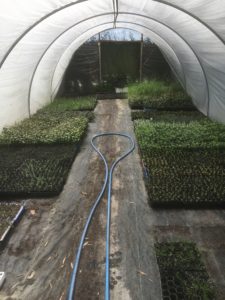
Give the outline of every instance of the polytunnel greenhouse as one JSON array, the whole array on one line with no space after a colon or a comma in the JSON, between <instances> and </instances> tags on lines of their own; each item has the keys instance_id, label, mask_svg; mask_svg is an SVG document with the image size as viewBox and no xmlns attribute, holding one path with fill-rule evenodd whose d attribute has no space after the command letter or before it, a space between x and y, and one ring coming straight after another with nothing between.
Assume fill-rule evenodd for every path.
<instances>
[{"instance_id":1,"label":"polytunnel greenhouse","mask_svg":"<svg viewBox=\"0 0 225 300\"><path fill-rule=\"evenodd\" d=\"M225 300L225 56L225 2L221 0L77 0L9 0L0 2L0 299L5 300L98 300L176 300Z\"/></svg>"}]
</instances>

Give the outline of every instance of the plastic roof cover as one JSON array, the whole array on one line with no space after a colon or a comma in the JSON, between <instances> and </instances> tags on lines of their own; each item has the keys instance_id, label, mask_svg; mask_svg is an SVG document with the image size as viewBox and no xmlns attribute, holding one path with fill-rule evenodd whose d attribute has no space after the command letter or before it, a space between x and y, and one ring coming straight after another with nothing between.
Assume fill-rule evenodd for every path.
<instances>
[{"instance_id":1,"label":"plastic roof cover","mask_svg":"<svg viewBox=\"0 0 225 300\"><path fill-rule=\"evenodd\" d=\"M99 32L114 27L128 28L138 31L151 38L160 48L175 74L191 96L198 109L210 117L225 123L225 1L219 0L190 0L186 1L174 0L161 1L157 0L82 0L78 1L60 0L8 0L0 2L0 129L24 118L35 112L54 98L62 80L63 76L75 50L90 37Z\"/></svg>"}]
</instances>

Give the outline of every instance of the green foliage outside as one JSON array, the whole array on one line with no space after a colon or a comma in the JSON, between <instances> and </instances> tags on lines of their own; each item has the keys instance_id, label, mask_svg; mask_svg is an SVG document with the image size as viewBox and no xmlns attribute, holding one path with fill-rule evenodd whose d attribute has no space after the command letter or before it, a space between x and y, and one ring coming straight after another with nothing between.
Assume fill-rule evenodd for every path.
<instances>
[{"instance_id":1,"label":"green foliage outside","mask_svg":"<svg viewBox=\"0 0 225 300\"><path fill-rule=\"evenodd\" d=\"M160 272L162 287L163 299L194 299L215 300L215 288L210 280L205 267L203 263L201 255L194 243L188 242L172 242L168 243L159 243L155 244L156 254Z\"/></svg>"},{"instance_id":2,"label":"green foliage outside","mask_svg":"<svg viewBox=\"0 0 225 300\"><path fill-rule=\"evenodd\" d=\"M144 108L164 110L195 110L194 105L193 105L190 97L188 96L179 83L173 82L168 82L157 80L153 80L149 81L145 81L141 83L131 84L128 89L128 94L129 104L132 109L140 109Z\"/></svg>"},{"instance_id":3,"label":"green foliage outside","mask_svg":"<svg viewBox=\"0 0 225 300\"><path fill-rule=\"evenodd\" d=\"M139 79L140 57L140 42L118 42L114 43L105 41L106 42L101 42L102 66L102 70L103 80L107 80L110 83L115 87L124 87L127 83L128 78L133 80Z\"/></svg>"}]
</instances>

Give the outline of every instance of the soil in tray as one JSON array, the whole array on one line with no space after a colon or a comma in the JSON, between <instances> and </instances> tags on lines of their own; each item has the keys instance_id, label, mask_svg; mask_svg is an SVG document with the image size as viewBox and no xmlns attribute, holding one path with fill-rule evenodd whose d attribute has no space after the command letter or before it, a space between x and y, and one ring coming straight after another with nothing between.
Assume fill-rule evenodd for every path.
<instances>
[{"instance_id":1,"label":"soil in tray","mask_svg":"<svg viewBox=\"0 0 225 300\"><path fill-rule=\"evenodd\" d=\"M70 168L78 149L77 145L49 145L35 146L31 145L21 146L0 146L0 196L9 196L9 197L30 195L28 196L50 196L59 194L63 187L67 178Z\"/></svg>"},{"instance_id":2,"label":"soil in tray","mask_svg":"<svg viewBox=\"0 0 225 300\"><path fill-rule=\"evenodd\" d=\"M21 206L15 203L0 203L0 239L4 233L14 218L18 212Z\"/></svg>"}]
</instances>

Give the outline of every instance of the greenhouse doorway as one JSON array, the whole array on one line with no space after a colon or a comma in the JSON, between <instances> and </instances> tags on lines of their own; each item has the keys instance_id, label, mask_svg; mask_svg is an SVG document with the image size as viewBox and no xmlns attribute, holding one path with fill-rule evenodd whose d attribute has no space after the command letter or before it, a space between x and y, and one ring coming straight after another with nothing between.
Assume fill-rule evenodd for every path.
<instances>
[{"instance_id":1,"label":"greenhouse doorway","mask_svg":"<svg viewBox=\"0 0 225 300\"><path fill-rule=\"evenodd\" d=\"M61 96L70 97L86 95L93 95L97 94L98 99L112 98L116 95L117 98L127 98L127 86L131 83L154 78L163 78L167 79L173 76L170 68L165 58L159 49L150 39L135 31L121 28L122 29L113 29L104 31L94 36L85 42L74 54L68 67L63 80L61 88L59 92Z\"/></svg>"}]
</instances>

